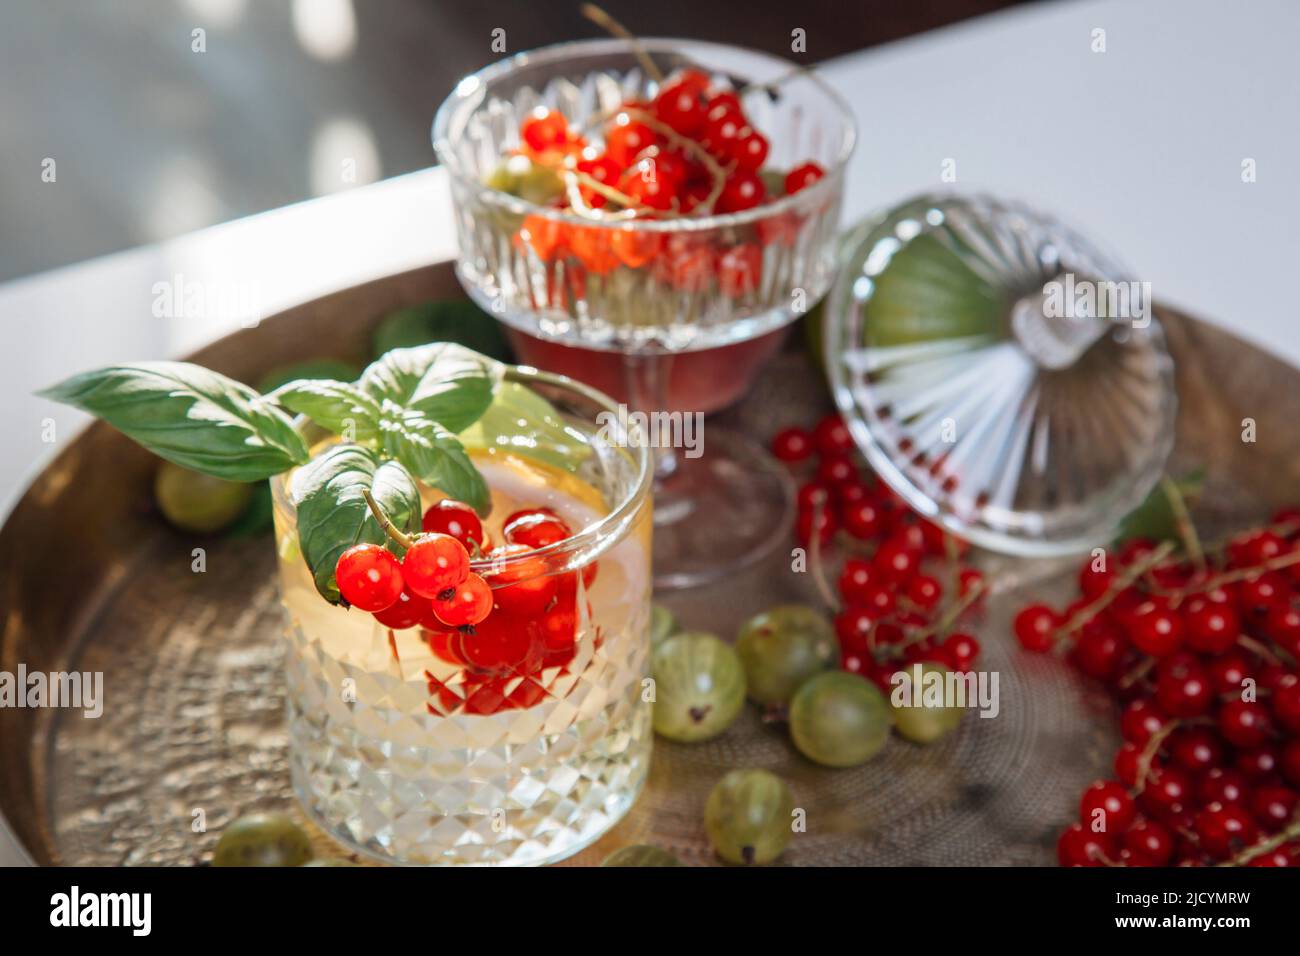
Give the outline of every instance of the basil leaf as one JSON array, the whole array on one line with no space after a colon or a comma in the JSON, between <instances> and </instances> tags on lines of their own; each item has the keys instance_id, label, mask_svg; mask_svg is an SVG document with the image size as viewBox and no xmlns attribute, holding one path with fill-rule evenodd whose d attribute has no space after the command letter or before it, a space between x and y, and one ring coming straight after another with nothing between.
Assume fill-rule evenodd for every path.
<instances>
[{"instance_id":1,"label":"basil leaf","mask_svg":"<svg viewBox=\"0 0 1300 956\"><path fill-rule=\"evenodd\" d=\"M365 442L375 439L379 432L380 405L357 386L349 383L331 380L300 380L286 384L267 397L293 412L305 415L318 425L350 441Z\"/></svg>"},{"instance_id":2,"label":"basil leaf","mask_svg":"<svg viewBox=\"0 0 1300 956\"><path fill-rule=\"evenodd\" d=\"M144 362L101 369L73 377L38 394L79 408L101 418L152 452L179 465L220 479L249 482L266 479L308 460L308 449L289 417L246 385L204 368L181 362Z\"/></svg>"},{"instance_id":3,"label":"basil leaf","mask_svg":"<svg viewBox=\"0 0 1300 956\"><path fill-rule=\"evenodd\" d=\"M358 385L376 401L388 400L406 409L419 412L453 432L458 432L472 425L490 405L494 391L502 376L502 365L462 346L450 343L437 343L419 347L393 350L371 364L362 374Z\"/></svg>"},{"instance_id":4,"label":"basil leaf","mask_svg":"<svg viewBox=\"0 0 1300 956\"><path fill-rule=\"evenodd\" d=\"M381 422L383 450L402 463L421 481L472 507L482 516L486 516L491 506L489 489L459 440L442 425L414 412L407 412L401 415L386 416Z\"/></svg>"},{"instance_id":5,"label":"basil leaf","mask_svg":"<svg viewBox=\"0 0 1300 956\"><path fill-rule=\"evenodd\" d=\"M419 491L412 477L399 461L381 461L376 451L354 444L339 444L326 449L291 477L290 496L296 508L300 551L312 574L318 592L330 603L338 604L341 600L335 577L335 569L339 556L349 547L364 542L387 545L391 543L370 511L362 493L368 489L395 527L412 533L420 529L422 509Z\"/></svg>"},{"instance_id":6,"label":"basil leaf","mask_svg":"<svg viewBox=\"0 0 1300 956\"><path fill-rule=\"evenodd\" d=\"M504 382L498 387L492 404L474 425L460 434L460 439L467 448L480 450L495 447L526 457L535 459L570 472L574 472L591 453L591 448L581 436L565 424L560 414L551 403L528 387L516 382Z\"/></svg>"}]
</instances>

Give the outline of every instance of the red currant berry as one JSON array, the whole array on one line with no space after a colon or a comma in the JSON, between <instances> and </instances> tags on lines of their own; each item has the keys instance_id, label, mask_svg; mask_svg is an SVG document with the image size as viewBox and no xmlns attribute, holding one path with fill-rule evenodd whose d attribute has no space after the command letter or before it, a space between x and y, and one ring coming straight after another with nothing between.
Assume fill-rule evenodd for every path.
<instances>
[{"instance_id":1,"label":"red currant berry","mask_svg":"<svg viewBox=\"0 0 1300 956\"><path fill-rule=\"evenodd\" d=\"M813 434L818 453L824 456L846 455L852 452L855 446L850 431L840 415L832 414L824 416L816 425Z\"/></svg>"},{"instance_id":2,"label":"red currant berry","mask_svg":"<svg viewBox=\"0 0 1300 956\"><path fill-rule=\"evenodd\" d=\"M1250 782L1255 783L1266 780L1279 770L1278 752L1272 745L1265 745L1261 747L1241 750L1237 755L1234 765L1235 769Z\"/></svg>"},{"instance_id":3,"label":"red currant berry","mask_svg":"<svg viewBox=\"0 0 1300 956\"><path fill-rule=\"evenodd\" d=\"M1127 786L1135 787L1141 768L1140 763L1143 751L1142 747L1129 743L1125 743L1120 748L1115 757L1114 766L1115 773L1118 779Z\"/></svg>"},{"instance_id":4,"label":"red currant berry","mask_svg":"<svg viewBox=\"0 0 1300 956\"><path fill-rule=\"evenodd\" d=\"M706 121L706 109L700 97L701 89L692 82L679 81L664 84L652 103L652 111L659 120L683 136L693 137L703 129Z\"/></svg>"},{"instance_id":5,"label":"red currant berry","mask_svg":"<svg viewBox=\"0 0 1300 956\"><path fill-rule=\"evenodd\" d=\"M565 522L549 510L540 509L518 512L509 517L503 528L503 535L508 543L522 545L535 549L543 548L562 541L570 536L572 532Z\"/></svg>"},{"instance_id":6,"label":"red currant berry","mask_svg":"<svg viewBox=\"0 0 1300 956\"><path fill-rule=\"evenodd\" d=\"M1234 652L1224 654L1211 660L1208 665L1207 672L1216 695L1241 694L1245 680L1253 677L1254 669L1242 654Z\"/></svg>"},{"instance_id":7,"label":"red currant berry","mask_svg":"<svg viewBox=\"0 0 1300 956\"><path fill-rule=\"evenodd\" d=\"M866 603L866 595L868 586L875 582L878 575L869 562L860 558L850 558L844 564L839 580L839 590L846 603L850 605L862 605Z\"/></svg>"},{"instance_id":8,"label":"red currant berry","mask_svg":"<svg viewBox=\"0 0 1300 956\"><path fill-rule=\"evenodd\" d=\"M532 150L539 153L563 144L568 139L568 125L563 114L538 106L521 124L521 137Z\"/></svg>"},{"instance_id":9,"label":"red currant berry","mask_svg":"<svg viewBox=\"0 0 1300 956\"><path fill-rule=\"evenodd\" d=\"M1284 601L1289 594L1289 588L1284 578L1275 572L1265 572L1241 582L1238 591L1238 602L1243 613L1254 620L1263 620L1274 606Z\"/></svg>"},{"instance_id":10,"label":"red currant berry","mask_svg":"<svg viewBox=\"0 0 1300 956\"><path fill-rule=\"evenodd\" d=\"M526 620L507 613L493 613L475 625L472 632L460 632L459 641L460 653L467 665L482 671L503 674L529 670L529 659L532 655L534 666L540 659L542 651L540 638Z\"/></svg>"},{"instance_id":11,"label":"red currant berry","mask_svg":"<svg viewBox=\"0 0 1300 956\"><path fill-rule=\"evenodd\" d=\"M894 612L896 605L896 598L894 590L885 584L878 582L872 582L863 589L862 607L878 620L888 616Z\"/></svg>"},{"instance_id":12,"label":"red currant berry","mask_svg":"<svg viewBox=\"0 0 1300 956\"><path fill-rule=\"evenodd\" d=\"M1182 770L1169 766L1153 767L1139 799L1146 810L1156 816L1167 817L1180 813L1192 805L1192 787L1190 779Z\"/></svg>"},{"instance_id":13,"label":"red currant berry","mask_svg":"<svg viewBox=\"0 0 1300 956\"><path fill-rule=\"evenodd\" d=\"M1224 754L1224 749L1217 735L1204 728L1198 727L1187 727L1177 731L1170 737L1170 753L1173 761L1183 768L1193 773L1205 772L1221 764Z\"/></svg>"},{"instance_id":14,"label":"red currant berry","mask_svg":"<svg viewBox=\"0 0 1300 956\"><path fill-rule=\"evenodd\" d=\"M868 641L875 623L875 617L864 609L859 607L850 607L835 617L834 627L843 653L869 657Z\"/></svg>"},{"instance_id":15,"label":"red currant berry","mask_svg":"<svg viewBox=\"0 0 1300 956\"><path fill-rule=\"evenodd\" d=\"M797 493L797 505L800 511L810 511L820 505L824 508L831 508L832 493L829 487L819 482L814 481L801 485Z\"/></svg>"},{"instance_id":16,"label":"red currant berry","mask_svg":"<svg viewBox=\"0 0 1300 956\"><path fill-rule=\"evenodd\" d=\"M795 167L785 176L784 189L787 195L793 194L809 186L825 176L824 170L817 163L809 162Z\"/></svg>"},{"instance_id":17,"label":"red currant berry","mask_svg":"<svg viewBox=\"0 0 1300 956\"><path fill-rule=\"evenodd\" d=\"M1200 716L1208 711L1212 702L1212 689L1207 675L1195 657L1181 654L1164 658L1157 670L1156 697L1162 709L1171 716L1178 718L1188 718Z\"/></svg>"},{"instance_id":18,"label":"red currant berry","mask_svg":"<svg viewBox=\"0 0 1300 956\"><path fill-rule=\"evenodd\" d=\"M431 506L424 514L422 527L425 532L447 534L459 541L468 550L472 544L482 549L484 544L484 535L481 521L470 505L451 499L442 499Z\"/></svg>"},{"instance_id":19,"label":"red currant berry","mask_svg":"<svg viewBox=\"0 0 1300 956\"><path fill-rule=\"evenodd\" d=\"M978 658L981 648L979 642L970 634L959 632L950 635L942 643L939 649L944 659L944 663L953 670L961 672L969 671L973 666Z\"/></svg>"},{"instance_id":20,"label":"red currant berry","mask_svg":"<svg viewBox=\"0 0 1300 956\"><path fill-rule=\"evenodd\" d=\"M843 522L846 531L855 538L862 540L870 540L876 537L883 531L885 522L883 513L879 505L869 500L863 500L846 506L843 513Z\"/></svg>"},{"instance_id":21,"label":"red currant berry","mask_svg":"<svg viewBox=\"0 0 1300 956\"><path fill-rule=\"evenodd\" d=\"M1173 855L1174 843L1172 834L1162 825L1153 821L1138 821L1123 835L1123 845L1129 851L1137 865L1159 867L1167 865Z\"/></svg>"},{"instance_id":22,"label":"red currant berry","mask_svg":"<svg viewBox=\"0 0 1300 956\"><path fill-rule=\"evenodd\" d=\"M822 458L816 473L817 480L822 483L831 486L856 480L858 475L856 466L848 456L831 456Z\"/></svg>"},{"instance_id":23,"label":"red currant berry","mask_svg":"<svg viewBox=\"0 0 1300 956\"><path fill-rule=\"evenodd\" d=\"M1288 602L1274 604L1268 611L1262 626L1263 631L1271 640L1290 653L1294 653L1300 646L1300 609Z\"/></svg>"},{"instance_id":24,"label":"red currant berry","mask_svg":"<svg viewBox=\"0 0 1300 956\"><path fill-rule=\"evenodd\" d=\"M791 427L778 432L772 443L772 452L777 459L786 462L796 462L804 460L810 457L814 450L813 437L806 429Z\"/></svg>"},{"instance_id":25,"label":"red currant berry","mask_svg":"<svg viewBox=\"0 0 1300 956\"><path fill-rule=\"evenodd\" d=\"M1128 649L1128 642L1119 627L1103 616L1099 615L1088 622L1080 631L1073 653L1074 662L1084 674L1099 680L1109 680L1118 674Z\"/></svg>"},{"instance_id":26,"label":"red currant berry","mask_svg":"<svg viewBox=\"0 0 1300 956\"><path fill-rule=\"evenodd\" d=\"M1196 597L1187 605L1185 616L1187 646L1199 652L1210 654L1222 654L1235 644L1240 628L1236 613L1231 607Z\"/></svg>"},{"instance_id":27,"label":"red currant berry","mask_svg":"<svg viewBox=\"0 0 1300 956\"><path fill-rule=\"evenodd\" d=\"M1219 708L1217 721L1220 733L1230 743L1241 748L1252 748L1260 746L1268 740L1272 730L1272 725L1267 709L1257 701L1234 699L1226 702Z\"/></svg>"},{"instance_id":28,"label":"red currant berry","mask_svg":"<svg viewBox=\"0 0 1300 956\"><path fill-rule=\"evenodd\" d=\"M1017 639L1024 649L1034 652L1044 652L1050 649L1055 643L1057 629L1062 622L1058 614L1046 605L1036 604L1022 609L1017 615L1014 621L1014 631Z\"/></svg>"},{"instance_id":29,"label":"red currant berry","mask_svg":"<svg viewBox=\"0 0 1300 956\"><path fill-rule=\"evenodd\" d=\"M710 108L706 120L702 144L714 157L725 163L731 162L733 150L746 126L744 116L724 102Z\"/></svg>"},{"instance_id":30,"label":"red currant berry","mask_svg":"<svg viewBox=\"0 0 1300 956\"><path fill-rule=\"evenodd\" d=\"M647 157L639 159L624 171L618 182L618 190L642 205L658 211L673 209L676 199L679 182L663 172L656 158Z\"/></svg>"},{"instance_id":31,"label":"red currant berry","mask_svg":"<svg viewBox=\"0 0 1300 956\"><path fill-rule=\"evenodd\" d=\"M627 113L619 113L607 128L605 136L606 153L623 171L632 166L641 152L656 143L656 137L652 130L641 122L635 120Z\"/></svg>"},{"instance_id":32,"label":"red currant berry","mask_svg":"<svg viewBox=\"0 0 1300 956\"><path fill-rule=\"evenodd\" d=\"M806 546L811 543L815 529L819 542L825 546L833 537L839 525L832 509L824 508L819 511L811 510L803 511L799 513L796 524L796 535L799 541ZM813 527L816 520L816 528Z\"/></svg>"},{"instance_id":33,"label":"red currant berry","mask_svg":"<svg viewBox=\"0 0 1300 956\"><path fill-rule=\"evenodd\" d=\"M462 583L470 572L470 558L464 545L450 535L437 533L419 536L408 550L402 561L402 572L408 589L418 595L432 599Z\"/></svg>"},{"instance_id":34,"label":"red currant berry","mask_svg":"<svg viewBox=\"0 0 1300 956\"><path fill-rule=\"evenodd\" d=\"M1288 682L1284 681L1281 685L1274 689L1270 703L1273 716L1277 724L1293 735L1300 736L1300 682L1292 681Z\"/></svg>"},{"instance_id":35,"label":"red currant berry","mask_svg":"<svg viewBox=\"0 0 1300 956\"><path fill-rule=\"evenodd\" d=\"M1107 835L1095 833L1077 822L1063 832L1058 841L1057 850L1059 864L1064 867L1101 867L1112 854L1113 843Z\"/></svg>"},{"instance_id":36,"label":"red currant berry","mask_svg":"<svg viewBox=\"0 0 1300 956\"><path fill-rule=\"evenodd\" d=\"M1079 587L1084 597L1090 600L1096 599L1108 590L1116 574L1108 568L1096 569L1090 561L1081 568L1079 575Z\"/></svg>"},{"instance_id":37,"label":"red currant berry","mask_svg":"<svg viewBox=\"0 0 1300 956\"><path fill-rule=\"evenodd\" d=\"M1252 858L1246 865L1250 867L1275 867L1284 868L1296 866L1296 855L1284 848L1278 848Z\"/></svg>"},{"instance_id":38,"label":"red currant berry","mask_svg":"<svg viewBox=\"0 0 1300 956\"><path fill-rule=\"evenodd\" d=\"M963 568L958 572L959 590L959 596L963 598L967 597L978 587L986 592L983 572L973 568ZM977 606L984 600L982 596L975 602Z\"/></svg>"},{"instance_id":39,"label":"red currant berry","mask_svg":"<svg viewBox=\"0 0 1300 956\"><path fill-rule=\"evenodd\" d=\"M1243 807L1232 804L1212 804L1199 812L1195 819L1195 829L1201 849L1217 859L1223 860L1254 842L1258 835L1258 830L1253 820Z\"/></svg>"},{"instance_id":40,"label":"red currant berry","mask_svg":"<svg viewBox=\"0 0 1300 956\"><path fill-rule=\"evenodd\" d=\"M493 590L495 608L523 618L539 616L545 611L556 595L557 585L555 577L546 573L546 566L541 558L529 560L520 558L531 550L526 544L511 544L496 548L487 556L492 559L501 559L504 563L493 577L499 586ZM512 557L517 560L508 561Z\"/></svg>"},{"instance_id":41,"label":"red currant berry","mask_svg":"<svg viewBox=\"0 0 1300 956\"><path fill-rule=\"evenodd\" d=\"M1119 833L1129 828L1136 818L1136 807L1123 785L1115 781L1096 781L1085 790L1080 802L1080 821L1091 829L1098 829L1102 832Z\"/></svg>"},{"instance_id":42,"label":"red currant berry","mask_svg":"<svg viewBox=\"0 0 1300 956\"><path fill-rule=\"evenodd\" d=\"M909 546L896 535L884 542L877 551L873 560L873 565L880 573L882 579L898 587L905 587L918 571L921 560L921 552Z\"/></svg>"},{"instance_id":43,"label":"red currant berry","mask_svg":"<svg viewBox=\"0 0 1300 956\"><path fill-rule=\"evenodd\" d=\"M452 589L453 593L445 598L435 598L431 605L437 618L449 627L460 627L477 625L486 619L492 611L493 603L493 594L491 589L479 575L471 573L461 583Z\"/></svg>"},{"instance_id":44,"label":"red currant berry","mask_svg":"<svg viewBox=\"0 0 1300 956\"><path fill-rule=\"evenodd\" d=\"M1168 716L1164 713L1151 701L1143 699L1134 701L1127 706L1121 717L1121 733L1124 740L1139 746L1145 745L1152 736L1163 728L1168 721Z\"/></svg>"},{"instance_id":45,"label":"red currant berry","mask_svg":"<svg viewBox=\"0 0 1300 956\"><path fill-rule=\"evenodd\" d=\"M1141 651L1154 657L1162 657L1171 654L1181 646L1184 634L1184 629L1181 618L1178 613L1148 602L1131 620L1129 633L1130 641Z\"/></svg>"},{"instance_id":46,"label":"red currant berry","mask_svg":"<svg viewBox=\"0 0 1300 956\"><path fill-rule=\"evenodd\" d=\"M1278 762L1282 777L1293 787L1300 788L1300 739L1293 739L1281 745Z\"/></svg>"},{"instance_id":47,"label":"red currant berry","mask_svg":"<svg viewBox=\"0 0 1300 956\"><path fill-rule=\"evenodd\" d=\"M1261 787L1250 799L1250 811L1261 828L1268 833L1275 833L1284 828L1293 818L1298 799L1296 792L1284 786L1274 785Z\"/></svg>"},{"instance_id":48,"label":"red currant berry","mask_svg":"<svg viewBox=\"0 0 1300 956\"><path fill-rule=\"evenodd\" d=\"M350 547L341 554L336 562L335 575L341 596L349 605L371 613L391 607L401 596L404 586L402 568L393 554L377 544L364 543Z\"/></svg>"},{"instance_id":49,"label":"red currant berry","mask_svg":"<svg viewBox=\"0 0 1300 956\"><path fill-rule=\"evenodd\" d=\"M1215 766L1201 776L1197 782L1196 795L1199 802L1203 805L1215 803L1224 804L1234 804L1244 802L1248 799L1248 785L1242 774L1235 770Z\"/></svg>"},{"instance_id":50,"label":"red currant berry","mask_svg":"<svg viewBox=\"0 0 1300 956\"><path fill-rule=\"evenodd\" d=\"M746 170L738 170L727 181L718 200L718 211L722 213L735 213L758 206L765 198L765 188L762 180L756 173Z\"/></svg>"},{"instance_id":51,"label":"red currant berry","mask_svg":"<svg viewBox=\"0 0 1300 956\"><path fill-rule=\"evenodd\" d=\"M738 168L752 172L757 172L762 166L767 157L769 150L769 144L766 138L751 128L741 131L732 148L731 155Z\"/></svg>"},{"instance_id":52,"label":"red currant berry","mask_svg":"<svg viewBox=\"0 0 1300 956\"><path fill-rule=\"evenodd\" d=\"M383 610L374 612L374 617L382 626L394 630L408 629L419 625L429 613L430 603L427 598L411 592L408 587L403 590L396 602Z\"/></svg>"},{"instance_id":53,"label":"red currant berry","mask_svg":"<svg viewBox=\"0 0 1300 956\"><path fill-rule=\"evenodd\" d=\"M918 574L909 581L907 587L907 595L910 601L925 612L933 611L942 599L942 587L936 579L928 575Z\"/></svg>"}]
</instances>

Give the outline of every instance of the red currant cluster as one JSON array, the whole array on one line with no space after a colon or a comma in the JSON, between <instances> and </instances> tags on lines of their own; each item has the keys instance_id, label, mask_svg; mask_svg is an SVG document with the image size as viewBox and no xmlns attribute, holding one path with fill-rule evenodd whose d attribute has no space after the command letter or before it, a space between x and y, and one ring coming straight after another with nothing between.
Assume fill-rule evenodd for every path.
<instances>
[{"instance_id":1,"label":"red currant cluster","mask_svg":"<svg viewBox=\"0 0 1300 956\"><path fill-rule=\"evenodd\" d=\"M1125 706L1120 725L1124 742L1115 760L1116 780L1095 782L1083 796L1080 821L1062 833L1057 849L1061 865L1196 865L1230 863L1263 866L1300 866L1300 671L1300 510L1277 514L1271 526L1239 535L1208 556L1197 545L1176 556L1174 543L1130 539L1107 567L1104 554L1090 560L1079 572L1080 598L1061 613L1039 603L1021 609L1014 621L1015 636L1026 650L1064 652L1084 674L1104 683Z\"/></svg>"},{"instance_id":2,"label":"red currant cluster","mask_svg":"<svg viewBox=\"0 0 1300 956\"><path fill-rule=\"evenodd\" d=\"M982 573L961 563L968 545L917 515L856 459L856 446L840 415L826 415L811 432L794 426L777 433L771 447L778 460L812 471L810 477L799 487L796 535L804 546L816 545L815 554L835 541L848 553L837 583L845 607L834 620L844 669L868 678L887 691L891 675L901 667L930 660L957 671L972 670L980 652L979 642L969 633L953 630L966 613L978 604L985 588ZM926 572L927 564L941 563L950 581L947 590L937 576Z\"/></svg>"},{"instance_id":3,"label":"red currant cluster","mask_svg":"<svg viewBox=\"0 0 1300 956\"><path fill-rule=\"evenodd\" d=\"M789 171L776 184L759 175L769 151L769 141L750 124L735 90L711 87L709 77L699 70L685 69L669 78L650 102L626 101L603 125L603 148L570 128L563 114L540 107L521 123L521 152L538 165L573 178L576 189L567 189L555 200L556 206L596 218L613 204L639 219L741 212L771 200L769 186L789 196L824 177L823 168L809 161ZM715 278L726 294L741 295L759 286L763 243L775 241L793 242L800 224L797 214L756 224L758 243L740 242L720 251L698 237L633 230L577 226L534 215L526 217L514 240L547 262L572 256L591 274L603 275L622 265L637 270L651 263L659 279L687 291L699 291Z\"/></svg>"},{"instance_id":4,"label":"red currant cluster","mask_svg":"<svg viewBox=\"0 0 1300 956\"><path fill-rule=\"evenodd\" d=\"M421 627L421 636L438 658L459 668L454 677L443 681L427 671L431 713L493 713L505 708L533 706L546 696L541 670L566 667L575 654L578 629L578 578L589 588L596 578L598 563L592 562L579 571L554 573L542 556L528 558L532 552L570 538L572 531L558 514L546 508L520 510L510 515L502 527L503 544L494 547L477 514L466 504L446 498L432 505L423 516L423 533L415 537L400 564L390 551L372 543L352 547L340 557L336 571L341 594L350 605L372 612L379 623L393 631ZM499 562L491 574L495 588L471 570L470 552L488 562Z\"/></svg>"}]
</instances>

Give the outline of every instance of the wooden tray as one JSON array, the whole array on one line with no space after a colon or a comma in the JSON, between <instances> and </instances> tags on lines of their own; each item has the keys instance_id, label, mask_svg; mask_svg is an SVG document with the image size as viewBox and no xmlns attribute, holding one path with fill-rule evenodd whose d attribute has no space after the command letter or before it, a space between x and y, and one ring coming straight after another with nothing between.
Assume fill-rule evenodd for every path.
<instances>
[{"instance_id":1,"label":"wooden tray","mask_svg":"<svg viewBox=\"0 0 1300 956\"><path fill-rule=\"evenodd\" d=\"M105 426L95 424L71 443L23 497L0 532L0 585L4 589L0 671L103 670L106 706L96 721L69 710L0 708L0 812L32 861L43 864L197 864L207 861L223 825L254 808L298 812L288 781L274 557L270 536L205 540L207 572L190 572L193 537L172 532L152 511L150 485L155 459ZM1029 593L1064 602L1070 576L1060 565L981 556L996 590L976 631L985 648L980 667L1000 672L1001 714L988 721L969 713L959 731L926 749L892 738L884 753L864 767L839 772L811 765L792 749L781 726L762 725L752 708L720 739L693 747L657 741L649 785L633 811L609 835L571 861L592 864L622 844L652 841L696 865L712 862L701 824L704 795L725 770L745 766L769 767L789 781L809 824L781 860L788 864L1052 864L1056 835L1076 813L1078 795L1092 778L1107 775L1116 744L1109 703L1056 660L1020 654L1009 637L1009 617ZM1207 491L1199 517L1211 526L1232 527L1300 497L1300 372L1221 331L1169 310L1161 312L1178 366L1181 402L1174 468L1207 467ZM193 360L253 383L270 368L310 357L315 343L327 342L330 355L366 361L372 325L393 308L461 294L450 265L441 264L360 286L288 311L203 349ZM688 626L732 637L743 618L780 600L816 600L808 576L791 573L788 553L779 553L731 580L664 599ZM820 375L799 351L782 354L743 403L718 417L764 441L784 424L809 421L829 405ZM316 831L319 855L342 855L340 847ZM1255 419L1257 442L1241 441L1244 418ZM207 831L194 832L195 810L203 810Z\"/></svg>"}]
</instances>

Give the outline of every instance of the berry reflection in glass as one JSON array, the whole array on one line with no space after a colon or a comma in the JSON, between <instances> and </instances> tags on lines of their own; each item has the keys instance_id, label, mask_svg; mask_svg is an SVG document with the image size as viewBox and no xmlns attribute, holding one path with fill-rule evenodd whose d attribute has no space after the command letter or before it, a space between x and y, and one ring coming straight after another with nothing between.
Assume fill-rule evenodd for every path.
<instances>
[{"instance_id":1,"label":"berry reflection in glass","mask_svg":"<svg viewBox=\"0 0 1300 956\"><path fill-rule=\"evenodd\" d=\"M774 57L721 45L667 40L575 42L520 55L463 80L435 118L433 143L451 178L461 252L457 272L472 297L506 324L521 360L595 383L639 412L709 413L737 400L780 343L786 326L820 299L833 274L844 165L854 145L854 127L847 107L814 76ZM766 453L742 437L711 427L699 459L656 448L655 584L670 587L702 583L759 558L783 537L792 504L791 483Z\"/></svg>"}]
</instances>

